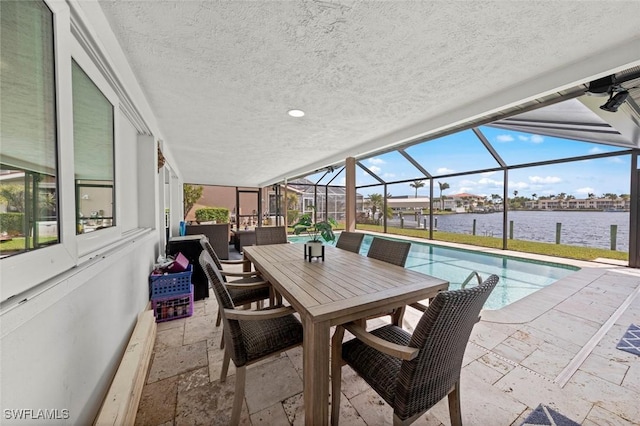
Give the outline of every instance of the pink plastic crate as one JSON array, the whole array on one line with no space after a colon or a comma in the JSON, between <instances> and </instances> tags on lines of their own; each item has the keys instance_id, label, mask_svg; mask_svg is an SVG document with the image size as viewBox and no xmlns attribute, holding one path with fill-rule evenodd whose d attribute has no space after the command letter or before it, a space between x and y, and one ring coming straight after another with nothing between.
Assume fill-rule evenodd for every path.
<instances>
[{"instance_id":1,"label":"pink plastic crate","mask_svg":"<svg viewBox=\"0 0 640 426\"><path fill-rule=\"evenodd\" d=\"M169 297L154 299L152 301L152 308L157 322L162 322L191 316L193 312L193 285L191 285L191 292L183 294L173 295Z\"/></svg>"}]
</instances>

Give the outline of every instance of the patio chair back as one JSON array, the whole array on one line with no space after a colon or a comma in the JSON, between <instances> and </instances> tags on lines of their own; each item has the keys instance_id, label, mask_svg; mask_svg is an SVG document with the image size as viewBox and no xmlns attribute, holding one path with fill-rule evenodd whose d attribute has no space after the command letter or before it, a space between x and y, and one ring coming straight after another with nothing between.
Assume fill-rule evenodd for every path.
<instances>
[{"instance_id":1,"label":"patio chair back","mask_svg":"<svg viewBox=\"0 0 640 426\"><path fill-rule=\"evenodd\" d=\"M239 321L227 319L225 314L224 309L234 309L235 307L232 298L224 284L222 276L211 260L207 252L203 251L200 256L199 261L211 285L218 303L223 323L223 329L225 345L228 349L231 358L236 366L242 366L246 364L247 360L247 354L241 338L242 332Z\"/></svg>"},{"instance_id":2,"label":"patio chair back","mask_svg":"<svg viewBox=\"0 0 640 426\"><path fill-rule=\"evenodd\" d=\"M352 232L342 231L340 235L336 244L336 247L342 249L350 251L355 253L359 253L362 242L364 237L363 233Z\"/></svg>"},{"instance_id":3,"label":"patio chair back","mask_svg":"<svg viewBox=\"0 0 640 426\"><path fill-rule=\"evenodd\" d=\"M264 245L277 244L288 243L286 227L282 226L277 227L259 227L255 228L256 245Z\"/></svg>"},{"instance_id":4,"label":"patio chair back","mask_svg":"<svg viewBox=\"0 0 640 426\"><path fill-rule=\"evenodd\" d=\"M356 338L344 343L332 360L332 376L338 381L341 375L339 366L345 361L394 409L394 424L410 424L445 397L449 396L449 408L452 425L461 425L460 402L459 397L460 375L463 357L473 326L478 320L480 311L499 280L498 275L491 275L478 287L441 292L432 300L412 334L395 325L387 325L369 332L375 337L400 345L419 349L416 358L405 360L379 351ZM340 394L338 384L333 390L332 404L339 408ZM337 411L333 411L332 424L337 426L339 416ZM336 334L341 340L344 330L339 327Z\"/></svg>"},{"instance_id":5,"label":"patio chair back","mask_svg":"<svg viewBox=\"0 0 640 426\"><path fill-rule=\"evenodd\" d=\"M449 394L454 387L458 386L463 357L473 326L478 322L480 311L500 278L496 275L491 275L481 285L471 288L441 292L435 298L421 318L407 346L421 349L417 357L410 361L402 362L396 384L394 411L400 418L406 418L425 411Z\"/></svg>"},{"instance_id":6,"label":"patio chair back","mask_svg":"<svg viewBox=\"0 0 640 426\"><path fill-rule=\"evenodd\" d=\"M217 300L224 324L225 351L220 376L220 382L225 382L231 359L236 367L236 378L233 407L230 420L226 423L234 426L239 425L245 392L246 367L251 364L280 353L303 343L303 326L294 315L292 308L276 307L270 307L261 311L243 311L226 314L225 310L234 310L233 300L223 283L221 274L211 261L208 253L204 250L199 257L200 263L210 281Z\"/></svg>"},{"instance_id":7,"label":"patio chair back","mask_svg":"<svg viewBox=\"0 0 640 426\"><path fill-rule=\"evenodd\" d=\"M411 246L410 242L397 241L374 237L370 246L367 256L373 258L387 262L399 266L405 266Z\"/></svg>"},{"instance_id":8,"label":"patio chair back","mask_svg":"<svg viewBox=\"0 0 640 426\"><path fill-rule=\"evenodd\" d=\"M216 253L209 241L207 237L200 239L200 243L204 251L206 251L209 255L211 259L215 264L218 270L223 270L223 268L219 258Z\"/></svg>"}]
</instances>

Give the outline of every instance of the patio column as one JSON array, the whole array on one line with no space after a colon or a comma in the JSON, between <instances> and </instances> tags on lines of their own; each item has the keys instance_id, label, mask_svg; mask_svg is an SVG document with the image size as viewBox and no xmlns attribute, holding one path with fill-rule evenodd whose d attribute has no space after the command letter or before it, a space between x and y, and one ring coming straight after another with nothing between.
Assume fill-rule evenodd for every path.
<instances>
[{"instance_id":1,"label":"patio column","mask_svg":"<svg viewBox=\"0 0 640 426\"><path fill-rule=\"evenodd\" d=\"M345 217L345 230L350 232L355 231L356 217L356 188L355 190L356 182L356 159L352 157L348 157L345 164L346 180L346 203L345 208L346 212Z\"/></svg>"}]
</instances>

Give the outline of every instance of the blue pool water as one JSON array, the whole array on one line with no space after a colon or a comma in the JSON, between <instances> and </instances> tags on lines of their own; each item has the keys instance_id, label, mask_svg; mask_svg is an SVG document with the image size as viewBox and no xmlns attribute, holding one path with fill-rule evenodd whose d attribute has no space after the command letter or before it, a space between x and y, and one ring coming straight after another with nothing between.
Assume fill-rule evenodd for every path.
<instances>
[{"instance_id":1,"label":"blue pool water","mask_svg":"<svg viewBox=\"0 0 640 426\"><path fill-rule=\"evenodd\" d=\"M498 275L500 280L484 307L488 309L498 309L516 301L580 269L579 268L562 264L550 263L491 254L469 250L449 248L425 243L412 242L410 253L405 266L410 269L414 270L449 281L451 290L459 288L464 280L474 271L478 272L483 279L492 274ZM360 251L360 255L366 255L373 237L369 235L365 235ZM309 239L301 236L288 237L292 243L303 243ZM468 285L477 283L475 279Z\"/></svg>"}]
</instances>

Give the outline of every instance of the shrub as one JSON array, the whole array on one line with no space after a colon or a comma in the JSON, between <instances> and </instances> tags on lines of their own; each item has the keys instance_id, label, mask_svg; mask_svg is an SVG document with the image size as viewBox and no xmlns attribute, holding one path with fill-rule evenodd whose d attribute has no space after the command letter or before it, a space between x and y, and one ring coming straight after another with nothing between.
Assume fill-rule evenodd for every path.
<instances>
[{"instance_id":1,"label":"shrub","mask_svg":"<svg viewBox=\"0 0 640 426\"><path fill-rule=\"evenodd\" d=\"M356 217L356 223L359 224L363 224L376 225L377 221L371 217L367 216L367 214L360 212L359 212Z\"/></svg>"},{"instance_id":2,"label":"shrub","mask_svg":"<svg viewBox=\"0 0 640 426\"><path fill-rule=\"evenodd\" d=\"M215 221L218 223L228 223L230 215L229 214L229 209L220 207L208 207L195 210L195 217L198 222L204 222Z\"/></svg>"},{"instance_id":3,"label":"shrub","mask_svg":"<svg viewBox=\"0 0 640 426\"><path fill-rule=\"evenodd\" d=\"M21 235L23 231L24 219L24 213L0 213L0 232L6 232L12 236Z\"/></svg>"}]
</instances>

